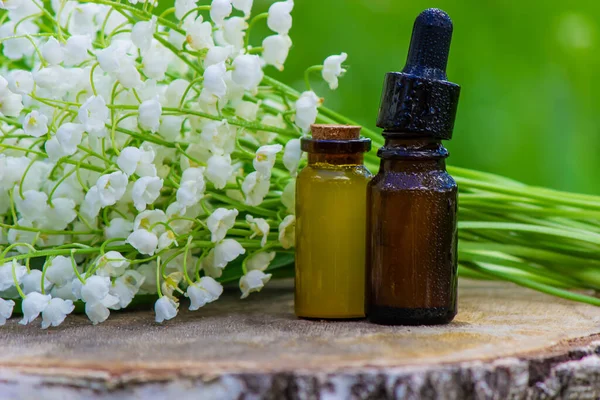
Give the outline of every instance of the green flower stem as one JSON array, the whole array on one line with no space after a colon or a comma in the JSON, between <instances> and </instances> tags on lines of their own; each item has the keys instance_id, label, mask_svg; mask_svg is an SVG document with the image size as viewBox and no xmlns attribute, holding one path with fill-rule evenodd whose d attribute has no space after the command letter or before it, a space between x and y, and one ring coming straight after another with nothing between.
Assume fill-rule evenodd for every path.
<instances>
[{"instance_id":1,"label":"green flower stem","mask_svg":"<svg viewBox=\"0 0 600 400\"><path fill-rule=\"evenodd\" d=\"M191 15L197 12L206 11L210 11L211 7L210 5L203 5L205 6L200 6L193 9L189 11L182 16L180 20L179 26L181 27L186 18Z\"/></svg>"},{"instance_id":2,"label":"green flower stem","mask_svg":"<svg viewBox=\"0 0 600 400\"><path fill-rule=\"evenodd\" d=\"M12 276L14 284L14 285L19 295L22 299L25 299L26 297L21 288L16 275L16 268L15 270L16 263L13 262L12 267Z\"/></svg>"},{"instance_id":3,"label":"green flower stem","mask_svg":"<svg viewBox=\"0 0 600 400\"><path fill-rule=\"evenodd\" d=\"M253 17L248 25L248 26L244 40L244 48L249 48L250 33L258 21L264 20L268 18L268 13L262 13Z\"/></svg>"}]
</instances>

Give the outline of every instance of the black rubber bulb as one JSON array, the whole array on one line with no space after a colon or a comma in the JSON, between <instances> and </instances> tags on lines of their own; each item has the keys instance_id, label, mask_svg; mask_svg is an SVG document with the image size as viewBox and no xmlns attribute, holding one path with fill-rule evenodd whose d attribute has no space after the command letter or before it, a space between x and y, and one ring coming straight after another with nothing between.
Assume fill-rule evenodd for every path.
<instances>
[{"instance_id":1,"label":"black rubber bulb","mask_svg":"<svg viewBox=\"0 0 600 400\"><path fill-rule=\"evenodd\" d=\"M446 69L452 36L453 28L452 20L443 10L432 8L424 11L417 17L414 24L410 46L406 64L402 72L408 74L425 78L439 80L447 80Z\"/></svg>"}]
</instances>

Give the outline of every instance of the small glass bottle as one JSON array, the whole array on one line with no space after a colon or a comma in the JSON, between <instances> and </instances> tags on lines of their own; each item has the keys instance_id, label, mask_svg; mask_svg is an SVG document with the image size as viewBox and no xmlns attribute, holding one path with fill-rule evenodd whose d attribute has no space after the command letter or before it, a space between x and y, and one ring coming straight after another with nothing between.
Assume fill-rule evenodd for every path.
<instances>
[{"instance_id":1,"label":"small glass bottle","mask_svg":"<svg viewBox=\"0 0 600 400\"><path fill-rule=\"evenodd\" d=\"M441 141L451 139L460 90L460 86L447 81L445 71L452 32L452 22L445 12L435 9L429 9L420 14L415 23L407 63L402 72L387 73L377 125L384 129L385 144L377 153L381 159L380 170L368 185L367 250L367 285L366 306L368 319L374 323L411 325L449 323L457 314L457 184L446 171L445 162L448 153Z\"/></svg>"},{"instance_id":2,"label":"small glass bottle","mask_svg":"<svg viewBox=\"0 0 600 400\"><path fill-rule=\"evenodd\" d=\"M370 139L360 138L360 127L337 125L312 125L312 138L302 138L301 148L308 153L308 165L298 174L296 192L296 256L295 311L297 317L325 319L347 319L364 317L365 264L366 188L371 174L363 164L363 153L370 150L371 144Z\"/></svg>"}]
</instances>

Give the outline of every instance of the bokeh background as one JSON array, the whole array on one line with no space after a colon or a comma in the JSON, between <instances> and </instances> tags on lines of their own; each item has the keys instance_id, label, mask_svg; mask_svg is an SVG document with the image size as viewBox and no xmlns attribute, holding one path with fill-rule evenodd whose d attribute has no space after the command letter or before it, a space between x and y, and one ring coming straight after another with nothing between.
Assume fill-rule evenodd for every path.
<instances>
[{"instance_id":1,"label":"bokeh background","mask_svg":"<svg viewBox=\"0 0 600 400\"><path fill-rule=\"evenodd\" d=\"M424 8L440 7L452 16L455 27L448 72L449 79L463 86L453 141L446 143L451 152L450 164L506 175L530 184L600 195L600 1L525 0L296 0L293 27L290 33L294 44L283 73L271 68L269 74L301 90L304 68L321 63L326 56L344 51L349 54L348 72L334 93L316 78L314 87L318 94L326 98L326 105L374 129L379 104L381 87L385 72L402 70L414 19ZM260 45L261 38L270 33L262 22L252 34L254 45ZM265 12L274 0L255 0L255 12ZM167 6L170 0L161 1L161 7Z\"/></svg>"}]
</instances>

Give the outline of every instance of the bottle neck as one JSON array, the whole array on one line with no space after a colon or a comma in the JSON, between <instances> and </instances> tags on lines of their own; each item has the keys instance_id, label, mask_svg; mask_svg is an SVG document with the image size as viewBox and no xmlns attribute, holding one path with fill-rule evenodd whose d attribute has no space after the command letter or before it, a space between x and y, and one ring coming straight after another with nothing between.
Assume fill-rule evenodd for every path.
<instances>
[{"instance_id":1,"label":"bottle neck","mask_svg":"<svg viewBox=\"0 0 600 400\"><path fill-rule=\"evenodd\" d=\"M335 166L349 165L350 166L363 165L364 159L363 153L341 154L312 153L308 153L308 165L323 164L327 164Z\"/></svg>"},{"instance_id":2,"label":"bottle neck","mask_svg":"<svg viewBox=\"0 0 600 400\"><path fill-rule=\"evenodd\" d=\"M441 140L429 138L399 138L384 134L385 138L385 145L378 151L378 155L381 159L381 171L411 172L423 172L435 170L446 170L445 160L448 156L448 151L442 144Z\"/></svg>"}]
</instances>

